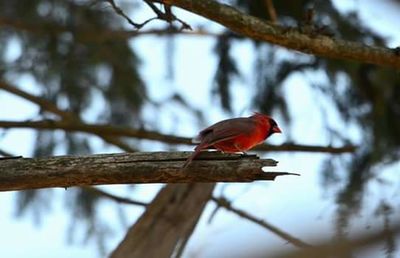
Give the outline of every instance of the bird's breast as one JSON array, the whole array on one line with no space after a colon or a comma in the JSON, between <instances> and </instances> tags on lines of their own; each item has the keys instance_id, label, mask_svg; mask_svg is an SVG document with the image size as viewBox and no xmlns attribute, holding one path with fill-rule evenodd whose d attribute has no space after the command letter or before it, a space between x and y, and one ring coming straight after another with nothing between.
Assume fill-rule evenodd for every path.
<instances>
[{"instance_id":1,"label":"bird's breast","mask_svg":"<svg viewBox=\"0 0 400 258\"><path fill-rule=\"evenodd\" d=\"M250 149L264 141L265 137L265 133L261 130L255 130L250 134L242 134L234 138L214 144L214 147L219 150L226 152L239 152L246 151Z\"/></svg>"}]
</instances>

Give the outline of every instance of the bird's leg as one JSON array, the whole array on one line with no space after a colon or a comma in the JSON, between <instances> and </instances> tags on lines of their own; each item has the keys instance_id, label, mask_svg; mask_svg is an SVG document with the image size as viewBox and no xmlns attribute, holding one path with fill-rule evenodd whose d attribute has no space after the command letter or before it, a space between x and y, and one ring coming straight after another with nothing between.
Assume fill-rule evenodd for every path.
<instances>
[{"instance_id":1,"label":"bird's leg","mask_svg":"<svg viewBox=\"0 0 400 258\"><path fill-rule=\"evenodd\" d=\"M234 146L237 150L243 157L249 156L238 144L234 144Z\"/></svg>"}]
</instances>

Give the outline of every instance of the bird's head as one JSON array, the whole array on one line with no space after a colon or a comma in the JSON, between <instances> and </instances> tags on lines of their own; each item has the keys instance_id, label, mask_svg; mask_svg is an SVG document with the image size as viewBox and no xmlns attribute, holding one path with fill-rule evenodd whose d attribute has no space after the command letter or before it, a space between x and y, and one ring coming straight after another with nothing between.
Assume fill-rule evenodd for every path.
<instances>
[{"instance_id":1,"label":"bird's head","mask_svg":"<svg viewBox=\"0 0 400 258\"><path fill-rule=\"evenodd\" d=\"M281 129L279 127L274 119L267 115L260 113L256 112L251 116L254 118L259 122L264 125L269 129L268 136L272 135L274 133L282 133Z\"/></svg>"}]
</instances>

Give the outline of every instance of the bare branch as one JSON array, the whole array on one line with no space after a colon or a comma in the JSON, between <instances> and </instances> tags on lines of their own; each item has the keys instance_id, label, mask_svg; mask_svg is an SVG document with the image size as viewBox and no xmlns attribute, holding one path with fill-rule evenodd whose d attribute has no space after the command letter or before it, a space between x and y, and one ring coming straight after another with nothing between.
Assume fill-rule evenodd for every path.
<instances>
[{"instance_id":1,"label":"bare branch","mask_svg":"<svg viewBox=\"0 0 400 258\"><path fill-rule=\"evenodd\" d=\"M232 207L231 203L227 199L223 197L211 197L211 201L215 202L218 207L222 207L233 213L258 225L277 235L286 241L296 246L301 247L310 247L312 246L299 239L292 236L276 227L265 221L261 219L259 219L248 213L239 209ZM98 188L92 187L84 187L84 189L95 193L100 195L103 197L108 198L117 202L126 204L143 206L145 207L150 204L141 202L127 198L114 195L104 191ZM181 251L184 249L182 247ZM179 257L179 254L176 255Z\"/></svg>"},{"instance_id":2,"label":"bare branch","mask_svg":"<svg viewBox=\"0 0 400 258\"><path fill-rule=\"evenodd\" d=\"M172 35L195 36L218 37L221 36L221 33L208 31L204 29L200 28L196 30L184 30L170 25L165 28L159 29L137 30L138 29L128 30L123 30L102 28L99 30L87 29L83 27L75 27L73 28L60 25L54 23L48 22L43 25L38 25L30 23L26 23L20 20L8 18L9 17L0 17L0 27L7 27L19 30L42 35L49 35L49 33L57 33L72 32L77 40L83 42L92 42L101 43L108 40L124 40L135 37L152 35L157 36L168 36Z\"/></svg>"},{"instance_id":3,"label":"bare branch","mask_svg":"<svg viewBox=\"0 0 400 258\"><path fill-rule=\"evenodd\" d=\"M141 29L143 26L149 22L155 18L145 21L145 22L140 24L138 23L132 22L134 21L130 19L129 16L126 15L120 7L118 7L114 1L115 0L105 0L110 3L111 6L117 14L124 18L127 22L135 28L137 29Z\"/></svg>"},{"instance_id":4,"label":"bare branch","mask_svg":"<svg viewBox=\"0 0 400 258\"><path fill-rule=\"evenodd\" d=\"M232 207L231 203L225 198L223 197L212 197L211 200L215 202L218 206L222 207L232 212L241 217L251 221L270 231L285 240L294 245L298 247L304 248L305 247L310 247L312 246L299 239L294 237L278 228L263 220L255 217L242 210Z\"/></svg>"},{"instance_id":5,"label":"bare branch","mask_svg":"<svg viewBox=\"0 0 400 258\"><path fill-rule=\"evenodd\" d=\"M320 245L306 248L289 253L284 251L279 254L273 255L273 257L288 258L308 258L313 257L324 258L339 257L343 257L350 252L359 250L363 248L374 246L382 242L389 235L399 235L400 231L400 225L399 221L389 230L381 230L370 233L359 234L359 235L354 237L350 240L334 241L333 242L331 237L326 237Z\"/></svg>"},{"instance_id":6,"label":"bare branch","mask_svg":"<svg viewBox=\"0 0 400 258\"><path fill-rule=\"evenodd\" d=\"M0 80L0 88L10 93L23 98L37 105L42 109L57 115L61 117L63 122L67 121L70 123L81 123L80 118L71 112L65 111L59 108L51 102L45 99L31 94L20 89L5 82ZM105 141L118 147L122 150L129 152L135 151L133 148L123 142L119 139L108 135L96 134L100 137Z\"/></svg>"},{"instance_id":7,"label":"bare branch","mask_svg":"<svg viewBox=\"0 0 400 258\"><path fill-rule=\"evenodd\" d=\"M1 80L0 81L0 89L2 89L10 93L25 99L33 103L39 105L40 109L45 110L52 113L57 115L64 119L68 120L71 119L76 119L75 115L69 112L59 109L56 105L45 99L40 97L35 96L18 88L7 83Z\"/></svg>"},{"instance_id":8,"label":"bare branch","mask_svg":"<svg viewBox=\"0 0 400 258\"><path fill-rule=\"evenodd\" d=\"M47 120L43 120L39 121L0 121L0 128L27 128L47 130L61 129L67 131L83 132L91 134L112 136L129 137L158 141L170 144L180 144L193 145L191 138L177 136L164 134L154 131L124 127L113 126L106 124L95 124L73 123L63 121ZM355 151L356 147L352 146L335 147L331 146L317 146L293 144L271 145L265 143L254 148L254 150L265 151L294 151L313 152L337 154L347 153Z\"/></svg>"},{"instance_id":9,"label":"bare branch","mask_svg":"<svg viewBox=\"0 0 400 258\"><path fill-rule=\"evenodd\" d=\"M262 166L276 166L277 162L270 159L260 159L256 156L245 156L237 154L222 154L218 152L210 152L202 153L197 160L186 169L182 168L184 162L191 153L187 152L136 152L138 153L110 154L83 156L62 156L47 158L24 158L0 160L0 191L4 191L56 187L66 187L107 184L158 183L230 182L251 182L257 180L274 180L277 176L298 174L283 172L262 172Z\"/></svg>"},{"instance_id":10,"label":"bare branch","mask_svg":"<svg viewBox=\"0 0 400 258\"><path fill-rule=\"evenodd\" d=\"M81 187L85 190L96 194L103 197L110 199L119 203L134 205L145 207L149 206L148 205L148 203L143 202L131 199L132 198L127 198L118 196L107 192L100 189L96 187L88 186L83 186L85 187Z\"/></svg>"},{"instance_id":11,"label":"bare branch","mask_svg":"<svg viewBox=\"0 0 400 258\"><path fill-rule=\"evenodd\" d=\"M294 237L265 221L261 219L256 218L252 215L251 215L246 212L233 207L227 199L223 197L211 197L211 200L215 202L218 207L222 207L233 213L258 225L277 235L292 244L299 247L312 247L308 244ZM145 206L145 207L150 204L140 202L127 198L114 195L104 191L98 188L92 187L84 187L84 189L93 192L102 196L103 197L108 198L117 202L122 203L134 205Z\"/></svg>"},{"instance_id":12,"label":"bare branch","mask_svg":"<svg viewBox=\"0 0 400 258\"><path fill-rule=\"evenodd\" d=\"M277 24L278 22L276 11L273 3L273 0L264 0L265 5L266 5L269 16L272 23Z\"/></svg>"},{"instance_id":13,"label":"bare branch","mask_svg":"<svg viewBox=\"0 0 400 258\"><path fill-rule=\"evenodd\" d=\"M353 145L349 145L341 147L326 146L304 145L294 144L288 143L286 144L279 145L275 145L263 144L256 147L255 146L255 150L262 151L289 151L310 152L315 152L337 154L350 153L355 151L357 147Z\"/></svg>"},{"instance_id":14,"label":"bare branch","mask_svg":"<svg viewBox=\"0 0 400 258\"><path fill-rule=\"evenodd\" d=\"M182 20L173 15L170 6L164 4L165 12L163 12L158 8L155 6L153 2L147 0L143 0L152 10L156 15L156 17L151 18L147 20L142 23L136 23L125 14L121 8L117 6L114 0L105 0L108 1L116 13L122 17L131 25L138 30L140 29L148 23L154 20L158 19L163 20L169 23L171 23L174 21L178 21L181 25L181 30L192 30L191 26Z\"/></svg>"},{"instance_id":15,"label":"bare branch","mask_svg":"<svg viewBox=\"0 0 400 258\"><path fill-rule=\"evenodd\" d=\"M323 57L338 59L342 59L385 66L400 69L400 57L394 49L379 47L369 46L354 42L337 39L322 35L309 34L302 32L298 29L285 27L270 23L244 13L228 5L212 0L156 0L158 2L179 7L191 12L202 16L216 22L241 35L254 39L282 46L286 48L303 52L307 54L312 54Z\"/></svg>"},{"instance_id":16,"label":"bare branch","mask_svg":"<svg viewBox=\"0 0 400 258\"><path fill-rule=\"evenodd\" d=\"M0 150L0 155L4 157L12 157L15 156L10 153L1 149Z\"/></svg>"},{"instance_id":17,"label":"bare branch","mask_svg":"<svg viewBox=\"0 0 400 258\"><path fill-rule=\"evenodd\" d=\"M181 25L181 29L179 30L192 30L191 26L182 20L178 18L172 13L171 6L164 4L164 7L165 11L163 12L155 6L153 2L149 0L143 0L153 11L157 16L158 19L163 20L169 23L171 23L174 21L178 21Z\"/></svg>"}]
</instances>

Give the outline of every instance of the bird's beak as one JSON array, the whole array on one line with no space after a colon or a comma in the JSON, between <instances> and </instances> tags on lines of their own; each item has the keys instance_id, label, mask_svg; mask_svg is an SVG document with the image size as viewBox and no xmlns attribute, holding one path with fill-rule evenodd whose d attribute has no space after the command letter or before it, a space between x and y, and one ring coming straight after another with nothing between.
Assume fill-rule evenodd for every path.
<instances>
[{"instance_id":1,"label":"bird's beak","mask_svg":"<svg viewBox=\"0 0 400 258\"><path fill-rule=\"evenodd\" d=\"M276 126L274 127L273 127L272 131L275 133L282 133L281 129L277 126Z\"/></svg>"}]
</instances>

